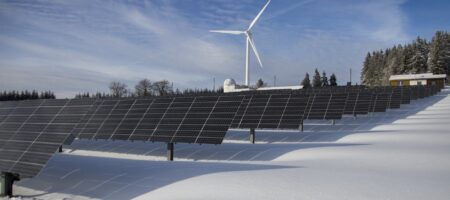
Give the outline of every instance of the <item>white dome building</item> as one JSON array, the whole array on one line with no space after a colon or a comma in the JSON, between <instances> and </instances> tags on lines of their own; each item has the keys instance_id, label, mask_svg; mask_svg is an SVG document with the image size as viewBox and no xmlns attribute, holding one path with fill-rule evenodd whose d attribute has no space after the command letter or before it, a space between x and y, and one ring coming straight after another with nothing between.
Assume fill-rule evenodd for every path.
<instances>
[{"instance_id":1,"label":"white dome building","mask_svg":"<svg viewBox=\"0 0 450 200\"><path fill-rule=\"evenodd\" d=\"M225 93L230 92L231 92L235 91L236 87L236 83L234 79L226 79L224 82L223 88Z\"/></svg>"}]
</instances>

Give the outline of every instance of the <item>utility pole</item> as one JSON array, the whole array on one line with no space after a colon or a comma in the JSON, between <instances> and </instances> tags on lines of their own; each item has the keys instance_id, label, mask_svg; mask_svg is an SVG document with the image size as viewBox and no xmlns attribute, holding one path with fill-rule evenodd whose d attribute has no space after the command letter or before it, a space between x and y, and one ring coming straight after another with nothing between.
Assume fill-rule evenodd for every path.
<instances>
[{"instance_id":1,"label":"utility pole","mask_svg":"<svg viewBox=\"0 0 450 200\"><path fill-rule=\"evenodd\" d=\"M350 86L352 83L352 68L350 68Z\"/></svg>"},{"instance_id":2,"label":"utility pole","mask_svg":"<svg viewBox=\"0 0 450 200\"><path fill-rule=\"evenodd\" d=\"M274 88L276 85L276 75L274 75Z\"/></svg>"},{"instance_id":3,"label":"utility pole","mask_svg":"<svg viewBox=\"0 0 450 200\"><path fill-rule=\"evenodd\" d=\"M215 77L213 77L213 93L215 90Z\"/></svg>"}]
</instances>

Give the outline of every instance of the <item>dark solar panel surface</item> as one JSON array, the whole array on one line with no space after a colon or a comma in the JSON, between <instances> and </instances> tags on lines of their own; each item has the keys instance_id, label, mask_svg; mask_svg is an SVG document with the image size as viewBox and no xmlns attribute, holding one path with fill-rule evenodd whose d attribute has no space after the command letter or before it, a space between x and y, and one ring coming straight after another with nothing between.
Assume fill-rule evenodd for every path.
<instances>
[{"instance_id":1,"label":"dark solar panel surface","mask_svg":"<svg viewBox=\"0 0 450 200\"><path fill-rule=\"evenodd\" d=\"M54 153L66 140L70 135L74 127L87 111L94 100L32 100L30 101L23 101L15 103L11 103L10 107L2 103L0 106L3 111L7 110L16 104L14 110L9 110L7 115L0 124L0 170L6 172L16 173L21 175L21 177L32 177L37 175Z\"/></svg>"},{"instance_id":2,"label":"dark solar panel surface","mask_svg":"<svg viewBox=\"0 0 450 200\"><path fill-rule=\"evenodd\" d=\"M391 94L389 104L389 108L391 109L395 109L400 108L402 101L402 95L401 90L395 89L397 90L394 90Z\"/></svg>"},{"instance_id":3,"label":"dark solar panel surface","mask_svg":"<svg viewBox=\"0 0 450 200\"><path fill-rule=\"evenodd\" d=\"M335 94L331 94L331 96L330 103L328 104L324 119L330 120L331 119L341 119L343 114L347 98L348 94L346 93L337 93Z\"/></svg>"},{"instance_id":4,"label":"dark solar panel surface","mask_svg":"<svg viewBox=\"0 0 450 200\"><path fill-rule=\"evenodd\" d=\"M235 116L232 121L231 128L239 128L243 117L244 116L247 109L249 103L253 96L254 95L247 95L243 98L242 102L239 107L237 111Z\"/></svg>"},{"instance_id":5,"label":"dark solar panel surface","mask_svg":"<svg viewBox=\"0 0 450 200\"><path fill-rule=\"evenodd\" d=\"M304 118L305 111L310 97L309 95L297 94L291 94L289 99L283 112L280 123L278 127L280 129L298 129Z\"/></svg>"},{"instance_id":6,"label":"dark solar panel surface","mask_svg":"<svg viewBox=\"0 0 450 200\"><path fill-rule=\"evenodd\" d=\"M313 94L312 96L311 94L308 104L308 106L305 113L306 117L305 119L325 119L327 109L330 104L331 100L331 94Z\"/></svg>"},{"instance_id":7,"label":"dark solar panel surface","mask_svg":"<svg viewBox=\"0 0 450 200\"><path fill-rule=\"evenodd\" d=\"M220 144L234 117L238 108L241 103L243 96L207 96L203 97L175 97L148 99L105 100L93 108L76 130L80 138L95 139L133 140L165 142L204 143Z\"/></svg>"},{"instance_id":8,"label":"dark solar panel surface","mask_svg":"<svg viewBox=\"0 0 450 200\"><path fill-rule=\"evenodd\" d=\"M401 99L401 104L410 104L411 96L411 92L409 88L408 89L404 88L402 88L401 93L402 93L401 96L402 96Z\"/></svg>"},{"instance_id":9,"label":"dark solar panel surface","mask_svg":"<svg viewBox=\"0 0 450 200\"><path fill-rule=\"evenodd\" d=\"M238 128L276 129L298 129L303 117L306 106L308 102L309 95L299 94L272 94L270 95L259 95L247 96L241 105L237 114L233 120L233 127Z\"/></svg>"},{"instance_id":10,"label":"dark solar panel surface","mask_svg":"<svg viewBox=\"0 0 450 200\"><path fill-rule=\"evenodd\" d=\"M418 93L418 98L421 99L425 97L426 96L426 92L424 87L419 86L417 87Z\"/></svg>"},{"instance_id":11,"label":"dark solar panel surface","mask_svg":"<svg viewBox=\"0 0 450 200\"><path fill-rule=\"evenodd\" d=\"M419 93L418 88L413 86L413 88L412 86L409 90L411 91L411 99L409 100L417 100L419 97Z\"/></svg>"},{"instance_id":12,"label":"dark solar panel surface","mask_svg":"<svg viewBox=\"0 0 450 200\"><path fill-rule=\"evenodd\" d=\"M348 94L343 114L348 114L353 115L355 112L356 107L358 99L359 99L359 92L350 92L352 93L348 93Z\"/></svg>"},{"instance_id":13,"label":"dark solar panel surface","mask_svg":"<svg viewBox=\"0 0 450 200\"><path fill-rule=\"evenodd\" d=\"M372 98L373 94L369 92L360 92L358 96L358 101L356 102L354 114L357 115L361 115L368 114L369 110L370 107L372 102Z\"/></svg>"},{"instance_id":14,"label":"dark solar panel surface","mask_svg":"<svg viewBox=\"0 0 450 200\"><path fill-rule=\"evenodd\" d=\"M389 101L390 101L390 97L391 95L387 93L379 93L374 95L375 99L374 98L372 112L385 112L388 107Z\"/></svg>"},{"instance_id":15,"label":"dark solar panel surface","mask_svg":"<svg viewBox=\"0 0 450 200\"><path fill-rule=\"evenodd\" d=\"M286 106L289 101L290 95L288 94L284 95L280 95L274 94L275 95L270 95L270 96L265 108L263 109L263 113L261 119L257 125L256 128L266 128L275 129L279 128L281 119L282 119Z\"/></svg>"}]
</instances>

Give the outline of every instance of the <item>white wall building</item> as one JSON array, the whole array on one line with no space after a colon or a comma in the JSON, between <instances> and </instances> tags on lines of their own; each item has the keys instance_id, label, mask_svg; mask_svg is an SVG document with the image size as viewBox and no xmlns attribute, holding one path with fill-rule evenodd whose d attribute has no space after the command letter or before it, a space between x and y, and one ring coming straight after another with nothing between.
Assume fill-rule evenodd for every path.
<instances>
[{"instance_id":1,"label":"white wall building","mask_svg":"<svg viewBox=\"0 0 450 200\"><path fill-rule=\"evenodd\" d=\"M250 91L254 90L258 91L265 90L298 90L303 88L303 85L291 86L282 86L270 87L252 88L250 87L237 85L234 79L226 79L224 82L224 87L223 85L224 93L235 92Z\"/></svg>"}]
</instances>

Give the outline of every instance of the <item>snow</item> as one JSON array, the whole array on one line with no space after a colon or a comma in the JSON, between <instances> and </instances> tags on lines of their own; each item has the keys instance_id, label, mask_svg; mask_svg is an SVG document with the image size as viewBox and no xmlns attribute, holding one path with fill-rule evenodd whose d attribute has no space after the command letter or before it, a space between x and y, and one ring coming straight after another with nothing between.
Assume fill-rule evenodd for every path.
<instances>
[{"instance_id":1,"label":"snow","mask_svg":"<svg viewBox=\"0 0 450 200\"><path fill-rule=\"evenodd\" d=\"M66 146L63 153L55 155L44 169L37 177L16 182L14 193L23 199L31 198L44 199L236 199L448 199L450 195L450 126L450 90L446 89L438 95L413 102L398 109L356 118L346 117L334 126L325 121L308 121L303 133L292 131L256 131L257 144L248 144L248 132L240 130L233 130L228 133L225 142L221 145L209 145L175 144L175 162L165 162L166 145L159 143L95 141L77 140L70 146Z\"/></svg>"},{"instance_id":2,"label":"snow","mask_svg":"<svg viewBox=\"0 0 450 200\"><path fill-rule=\"evenodd\" d=\"M395 80L408 80L425 79L444 79L447 77L446 74L438 74L428 73L425 73L421 74L409 74L395 75L391 75L389 79L390 81Z\"/></svg>"}]
</instances>

